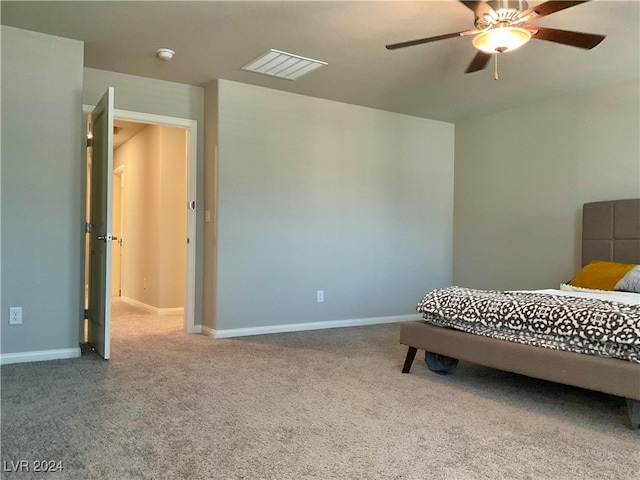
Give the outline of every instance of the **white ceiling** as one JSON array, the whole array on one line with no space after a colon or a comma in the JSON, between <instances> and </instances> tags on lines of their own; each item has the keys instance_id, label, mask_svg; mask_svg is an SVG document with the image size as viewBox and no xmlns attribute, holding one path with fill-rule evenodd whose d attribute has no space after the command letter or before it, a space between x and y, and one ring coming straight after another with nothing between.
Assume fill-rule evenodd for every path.
<instances>
[{"instance_id":1,"label":"white ceiling","mask_svg":"<svg viewBox=\"0 0 640 480\"><path fill-rule=\"evenodd\" d=\"M85 41L85 66L100 69L196 85L220 78L417 116L453 122L469 117L526 105L547 98L640 78L640 1L595 0L545 17L534 23L543 26L608 35L604 42L591 51L535 40L516 51L502 55L499 63L500 81L493 81L493 62L486 70L470 74L463 72L475 54L470 37L460 37L394 51L386 51L386 44L469 29L473 27L474 13L456 0L430 1L241 1L35 2L1 1L1 20L4 24ZM295 81L276 78L240 70L243 66L271 48L328 62L327 66ZM161 47L175 49L176 57L168 63L159 59L154 54ZM531 1L528 5L533 6L543 2Z\"/></svg>"}]
</instances>

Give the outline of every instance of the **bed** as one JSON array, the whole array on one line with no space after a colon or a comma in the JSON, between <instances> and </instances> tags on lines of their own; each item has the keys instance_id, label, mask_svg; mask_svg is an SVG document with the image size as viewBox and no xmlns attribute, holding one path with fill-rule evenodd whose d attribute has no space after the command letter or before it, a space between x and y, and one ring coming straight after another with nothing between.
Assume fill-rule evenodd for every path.
<instances>
[{"instance_id":1,"label":"bed","mask_svg":"<svg viewBox=\"0 0 640 480\"><path fill-rule=\"evenodd\" d=\"M402 373L409 373L418 349L423 350L429 355L443 356L447 359L461 360L532 377L611 394L625 398L632 430L640 428L640 363L637 357L632 360L523 343L504 338L496 338L461 330L456 327L436 325L428 320L401 323L400 329L400 343L408 347ZM583 206L582 239L582 267L590 266L594 260L630 264L640 264L640 198L588 203ZM636 310L626 309L627 321L640 328ZM571 298L590 297L591 293L577 294L567 293ZM537 295L537 292L513 292L512 296L523 295ZM640 349L636 337L633 348ZM623 304L614 301L616 308ZM425 314L425 318L437 318L432 316ZM554 291L540 291L548 294ZM460 295L467 293L458 291Z\"/></svg>"}]
</instances>

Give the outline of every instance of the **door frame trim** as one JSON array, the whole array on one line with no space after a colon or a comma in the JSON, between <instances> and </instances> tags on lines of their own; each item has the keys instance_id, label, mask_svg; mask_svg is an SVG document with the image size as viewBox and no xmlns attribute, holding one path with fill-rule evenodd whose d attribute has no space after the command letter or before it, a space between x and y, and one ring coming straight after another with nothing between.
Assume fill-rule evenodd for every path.
<instances>
[{"instance_id":1,"label":"door frame trim","mask_svg":"<svg viewBox=\"0 0 640 480\"><path fill-rule=\"evenodd\" d=\"M114 108L114 119L150 124L185 128L188 134L187 143L187 203L197 201L197 120L126 110ZM197 202L196 209L187 209L187 235L189 239L187 246L187 263L184 314L184 331L189 334L199 333L200 329L196 328L195 321L196 277L196 257L197 247L196 222ZM84 104L83 111L85 116L93 110L93 106ZM86 197L86 190L82 197ZM86 138L86 130L83 137ZM86 163L86 152L84 158Z\"/></svg>"},{"instance_id":2,"label":"door frame trim","mask_svg":"<svg viewBox=\"0 0 640 480\"><path fill-rule=\"evenodd\" d=\"M124 194L123 196L125 177L125 165L121 165L118 167L113 169L112 176L113 177L119 176L121 184L120 201L120 211L119 213L120 223L118 231L122 234L124 223ZM120 273L119 296L121 296L122 278L124 256L122 252L122 245L120 248L120 263L119 267ZM116 230L113 224L113 216L112 219L112 231ZM113 282L113 268L112 270L112 284ZM112 248L112 256L113 254L113 246Z\"/></svg>"}]
</instances>

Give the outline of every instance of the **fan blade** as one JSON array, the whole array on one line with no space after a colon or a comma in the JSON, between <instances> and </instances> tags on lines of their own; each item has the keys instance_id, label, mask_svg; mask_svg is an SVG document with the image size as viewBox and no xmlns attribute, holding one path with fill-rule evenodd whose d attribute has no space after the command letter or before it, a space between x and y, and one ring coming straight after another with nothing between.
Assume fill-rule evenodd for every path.
<instances>
[{"instance_id":1,"label":"fan blade","mask_svg":"<svg viewBox=\"0 0 640 480\"><path fill-rule=\"evenodd\" d=\"M520 16L521 21L531 21L557 12L583 3L586 3L590 0L574 1L557 1L548 1L537 6L524 11Z\"/></svg>"},{"instance_id":2,"label":"fan blade","mask_svg":"<svg viewBox=\"0 0 640 480\"><path fill-rule=\"evenodd\" d=\"M524 27L532 33L532 38L558 43L585 49L591 49L598 45L598 44L607 37L602 35L579 32L568 31L536 26L531 25Z\"/></svg>"},{"instance_id":3,"label":"fan blade","mask_svg":"<svg viewBox=\"0 0 640 480\"><path fill-rule=\"evenodd\" d=\"M465 73L470 73L482 70L486 67L492 55L481 51L478 51L476 55L471 62L465 71Z\"/></svg>"},{"instance_id":4,"label":"fan blade","mask_svg":"<svg viewBox=\"0 0 640 480\"><path fill-rule=\"evenodd\" d=\"M466 1L460 0L460 2L473 11L476 17L481 18L487 14L493 17L497 17L494 10L487 2L483 1Z\"/></svg>"},{"instance_id":5,"label":"fan blade","mask_svg":"<svg viewBox=\"0 0 640 480\"><path fill-rule=\"evenodd\" d=\"M386 49L391 50L417 45L423 44L455 37L467 35L472 34L477 32L473 30L471 31L464 31L431 37L409 41L388 45L386 45Z\"/></svg>"}]
</instances>

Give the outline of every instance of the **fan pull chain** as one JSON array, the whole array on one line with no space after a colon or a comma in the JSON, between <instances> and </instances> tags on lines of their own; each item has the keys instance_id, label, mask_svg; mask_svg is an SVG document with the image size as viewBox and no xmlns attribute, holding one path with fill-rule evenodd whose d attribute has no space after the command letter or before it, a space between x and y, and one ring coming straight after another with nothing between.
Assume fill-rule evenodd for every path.
<instances>
[{"instance_id":1,"label":"fan pull chain","mask_svg":"<svg viewBox=\"0 0 640 480\"><path fill-rule=\"evenodd\" d=\"M494 76L494 80L496 80L496 82L499 78L498 69L498 55L496 52L495 57L495 61Z\"/></svg>"}]
</instances>

